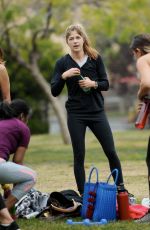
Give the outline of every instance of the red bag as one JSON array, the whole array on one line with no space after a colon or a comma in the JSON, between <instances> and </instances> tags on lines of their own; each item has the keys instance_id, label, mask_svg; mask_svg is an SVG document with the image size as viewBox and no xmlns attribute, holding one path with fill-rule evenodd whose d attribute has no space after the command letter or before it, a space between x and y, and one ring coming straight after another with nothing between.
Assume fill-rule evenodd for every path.
<instances>
[{"instance_id":1,"label":"red bag","mask_svg":"<svg viewBox=\"0 0 150 230\"><path fill-rule=\"evenodd\" d=\"M148 212L148 208L144 206L139 204L134 204L136 205L129 205L129 215L131 219L139 219L146 215Z\"/></svg>"}]
</instances>

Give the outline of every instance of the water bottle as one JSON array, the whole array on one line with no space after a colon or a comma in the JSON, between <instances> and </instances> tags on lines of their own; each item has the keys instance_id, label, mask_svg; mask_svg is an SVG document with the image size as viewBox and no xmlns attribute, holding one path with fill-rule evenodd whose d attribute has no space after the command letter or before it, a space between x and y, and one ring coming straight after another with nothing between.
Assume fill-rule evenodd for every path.
<instances>
[{"instance_id":1,"label":"water bottle","mask_svg":"<svg viewBox=\"0 0 150 230\"><path fill-rule=\"evenodd\" d=\"M88 88L82 87L82 89L85 93L89 93L91 89L92 88ZM84 80L84 78L81 74L80 76L81 80Z\"/></svg>"},{"instance_id":2,"label":"water bottle","mask_svg":"<svg viewBox=\"0 0 150 230\"><path fill-rule=\"evenodd\" d=\"M146 96L143 100L143 104L139 113L137 119L135 123L135 127L139 129L143 129L145 126L149 112L150 112L150 98L146 98Z\"/></svg>"},{"instance_id":3,"label":"water bottle","mask_svg":"<svg viewBox=\"0 0 150 230\"><path fill-rule=\"evenodd\" d=\"M14 205L9 211L10 211L11 216L15 221L17 218L16 213L16 209Z\"/></svg>"},{"instance_id":4,"label":"water bottle","mask_svg":"<svg viewBox=\"0 0 150 230\"><path fill-rule=\"evenodd\" d=\"M128 192L126 191L119 191L117 195L118 209L118 216L119 220L128 220L130 219L129 212L129 203Z\"/></svg>"},{"instance_id":5,"label":"water bottle","mask_svg":"<svg viewBox=\"0 0 150 230\"><path fill-rule=\"evenodd\" d=\"M1 186L4 192L3 195L4 199L7 199L8 197L11 193L11 188L9 184L2 184Z\"/></svg>"}]
</instances>

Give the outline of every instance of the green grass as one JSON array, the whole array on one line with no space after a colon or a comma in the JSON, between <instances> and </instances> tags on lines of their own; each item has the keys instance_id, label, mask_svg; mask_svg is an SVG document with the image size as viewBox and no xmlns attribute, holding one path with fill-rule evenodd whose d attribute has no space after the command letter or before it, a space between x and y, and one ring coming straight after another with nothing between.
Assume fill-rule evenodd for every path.
<instances>
[{"instance_id":1,"label":"green grass","mask_svg":"<svg viewBox=\"0 0 150 230\"><path fill-rule=\"evenodd\" d=\"M64 145L60 136L42 135L36 135L38 136L33 136L30 145L30 147L26 156L26 162L30 164L39 164L47 162L55 163L62 162L68 163L72 162L72 152L71 145ZM117 152L121 160L141 160L145 159L146 150L147 146L147 142L149 135L149 130L136 131L130 130L131 131L120 132L114 133L114 139L116 147ZM86 137L86 162L97 162L97 160L106 161L106 158L102 150L102 149L97 140L90 131Z\"/></svg>"},{"instance_id":2,"label":"green grass","mask_svg":"<svg viewBox=\"0 0 150 230\"><path fill-rule=\"evenodd\" d=\"M33 229L40 230L67 230L65 229L71 230L69 229L76 230L84 230L88 229L93 230L99 229L106 230L141 230L142 227L142 230L149 230L149 224L136 224L132 222L127 222L125 221L121 222L117 222L100 226L94 226L86 227L88 226L77 225L71 226L66 224L66 220L53 222L52 223L48 222L45 222L34 219L35 220L22 220L18 221L22 230L35 230Z\"/></svg>"},{"instance_id":3,"label":"green grass","mask_svg":"<svg viewBox=\"0 0 150 230\"><path fill-rule=\"evenodd\" d=\"M41 191L46 192L51 192L57 190L59 191L63 189L76 189L73 172L73 162L71 145L64 145L60 136L58 135L36 135L32 136L29 148L25 158L25 163L37 171L38 177L36 188ZM149 135L149 131L147 130L140 131L136 130L130 130L132 131L118 132L114 133L114 139L117 152L122 163L124 177L125 183L130 192L134 193L138 201L139 201L148 194L147 177L147 171L145 161L147 142ZM108 162L98 142L92 133L88 132L86 136L86 155L85 164L86 174L88 174L91 165L96 165L100 170L100 177L103 181L108 176L109 172ZM80 230L88 228L85 226L68 226L65 222L66 220L57 221L52 223L38 220L38 219L25 220L19 219L18 222L22 230L54 230L73 229ZM101 229L114 230L118 229L125 230L137 229L149 230L149 224L137 224L131 221L132 222L117 222L108 224L104 226L94 227L94 226L89 229Z\"/></svg>"}]
</instances>

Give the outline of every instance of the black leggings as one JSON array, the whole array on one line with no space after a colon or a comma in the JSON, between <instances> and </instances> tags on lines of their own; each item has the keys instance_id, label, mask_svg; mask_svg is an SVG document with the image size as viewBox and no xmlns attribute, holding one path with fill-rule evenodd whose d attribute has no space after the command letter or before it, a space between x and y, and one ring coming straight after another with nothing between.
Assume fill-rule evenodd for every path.
<instances>
[{"instance_id":1,"label":"black leggings","mask_svg":"<svg viewBox=\"0 0 150 230\"><path fill-rule=\"evenodd\" d=\"M4 209L5 208L5 204L1 194L0 195L0 210Z\"/></svg>"},{"instance_id":2,"label":"black leggings","mask_svg":"<svg viewBox=\"0 0 150 230\"><path fill-rule=\"evenodd\" d=\"M85 137L86 127L89 127L96 137L101 145L108 159L111 172L114 168L117 168L119 172L119 178L118 176L117 186L119 186L123 185L123 179L121 166L120 161L116 153L114 142L112 134L105 112L101 111L103 112L98 113L98 115L92 114L87 116L74 114L68 114L68 128L70 133L72 144L74 156L74 172L78 190L82 195L84 190L85 176L84 164L85 154Z\"/></svg>"}]
</instances>

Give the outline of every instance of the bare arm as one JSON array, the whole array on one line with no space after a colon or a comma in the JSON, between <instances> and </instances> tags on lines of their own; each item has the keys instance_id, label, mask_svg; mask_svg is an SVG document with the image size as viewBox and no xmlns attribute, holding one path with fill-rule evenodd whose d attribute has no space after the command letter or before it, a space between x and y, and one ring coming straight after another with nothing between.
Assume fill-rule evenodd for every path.
<instances>
[{"instance_id":1,"label":"bare arm","mask_svg":"<svg viewBox=\"0 0 150 230\"><path fill-rule=\"evenodd\" d=\"M2 94L3 101L4 100L9 102L11 101L10 92L10 86L9 77L6 69L4 65L1 64L0 67L0 86Z\"/></svg>"},{"instance_id":2,"label":"bare arm","mask_svg":"<svg viewBox=\"0 0 150 230\"><path fill-rule=\"evenodd\" d=\"M140 75L140 85L138 93L138 97L141 101L142 98L150 93L150 65L148 61L148 58L150 58L150 56L145 55L138 59L137 64L137 69Z\"/></svg>"},{"instance_id":3,"label":"bare arm","mask_svg":"<svg viewBox=\"0 0 150 230\"><path fill-rule=\"evenodd\" d=\"M25 156L26 148L22 146L21 146L19 147L18 147L16 152L13 157L13 162L19 164L23 164L24 156Z\"/></svg>"}]
</instances>

